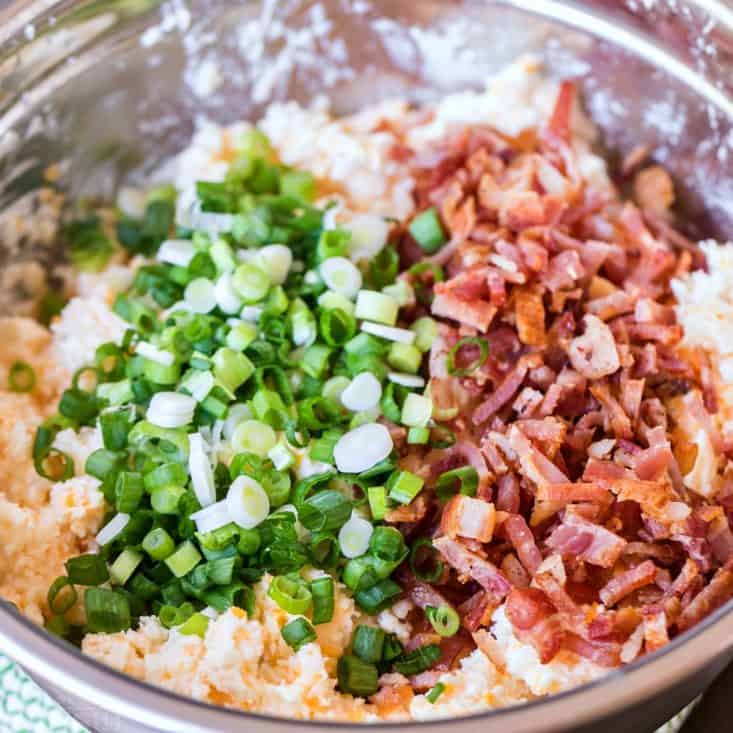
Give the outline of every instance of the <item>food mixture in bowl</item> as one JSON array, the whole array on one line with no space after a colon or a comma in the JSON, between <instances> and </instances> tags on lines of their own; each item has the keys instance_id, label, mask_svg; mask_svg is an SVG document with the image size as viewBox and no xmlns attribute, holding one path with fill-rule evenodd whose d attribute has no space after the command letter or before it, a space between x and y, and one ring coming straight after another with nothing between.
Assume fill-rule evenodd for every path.
<instances>
[{"instance_id":1,"label":"food mixture in bowl","mask_svg":"<svg viewBox=\"0 0 733 733\"><path fill-rule=\"evenodd\" d=\"M215 704L290 717L366 721L457 716L527 701L590 681L663 646L733 597L732 478L733 246L690 242L676 230L675 191L667 173L634 150L613 182L571 84L547 80L536 60L522 59L476 92L456 94L422 108L392 101L339 120L320 105L273 104L256 127L204 125L177 160L173 183L120 191L116 207L81 201L58 233L70 246L69 300L46 328L31 319L1 319L0 502L0 594L50 631L80 645L84 653L142 680Z\"/></svg>"}]
</instances>

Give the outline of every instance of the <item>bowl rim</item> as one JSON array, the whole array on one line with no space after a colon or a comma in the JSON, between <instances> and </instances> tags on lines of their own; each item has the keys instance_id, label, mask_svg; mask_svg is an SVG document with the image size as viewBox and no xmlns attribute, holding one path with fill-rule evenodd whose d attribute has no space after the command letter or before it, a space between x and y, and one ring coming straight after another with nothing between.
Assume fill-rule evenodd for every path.
<instances>
[{"instance_id":1,"label":"bowl rim","mask_svg":"<svg viewBox=\"0 0 733 733\"><path fill-rule=\"evenodd\" d=\"M262 730L286 724L304 728L322 727L335 731L352 731L368 727L384 731L407 727L426 729L443 725L449 720L452 726L499 721L503 724L513 723L512 732L536 730L538 716L566 708L563 719L551 714L553 725L578 724L600 719L623 702L641 701L654 691L662 690L729 652L733 646L733 599L698 624L663 647L597 679L567 690L511 706L495 708L455 718L439 718L424 720L361 722L316 719L310 720L279 717L269 714L224 707L183 695L130 676L84 654L71 643L54 636L23 615L8 602L0 600L0 648L31 674L76 697L140 723L159 726L163 731L234 731L245 720L262 724ZM679 709L691 701L683 699ZM562 726L545 730L565 730ZM605 699L598 699L597 693L602 693Z\"/></svg>"},{"instance_id":2,"label":"bowl rim","mask_svg":"<svg viewBox=\"0 0 733 733\"><path fill-rule=\"evenodd\" d=\"M567 690L508 707L500 707L455 718L364 723L317 719L302 720L219 706L174 692L134 678L84 654L70 643L53 636L18 611L12 604L0 599L0 648L34 676L93 705L144 724L157 726L164 730L208 732L238 730L243 721L260 724L262 730L285 724L299 727L351 731L368 725L379 730L395 730L406 727L437 728L449 721L452 726L472 727L478 722L501 721L502 725L511 724L513 733L537 730L537 715L553 721L543 730L561 731L563 726L597 720L624 704L646 699L655 691L663 690L732 651L733 646L733 600L729 601L698 624L663 647L595 680ZM691 67L629 29L621 28L592 10L575 7L559 0L491 0L599 37L631 51L676 77L733 121L733 99ZM721 0L686 0L693 5L733 32L733 10ZM596 24L591 28L587 25L589 18Z\"/></svg>"}]
</instances>

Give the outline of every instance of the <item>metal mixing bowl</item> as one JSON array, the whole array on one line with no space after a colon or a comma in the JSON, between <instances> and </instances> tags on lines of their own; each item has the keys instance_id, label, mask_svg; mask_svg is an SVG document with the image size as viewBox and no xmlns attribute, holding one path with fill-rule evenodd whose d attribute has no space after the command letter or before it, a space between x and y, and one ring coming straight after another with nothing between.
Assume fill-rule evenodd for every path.
<instances>
[{"instance_id":1,"label":"metal mixing bowl","mask_svg":"<svg viewBox=\"0 0 733 733\"><path fill-rule=\"evenodd\" d=\"M733 9L717 0L596 0L588 2L455 0L266 0L259 2L214 0L16 0L0 6L0 313L22 310L31 295L29 283L11 276L18 262L34 261L50 271L62 259L43 226L22 227L39 207L38 189L49 188L72 195L111 196L122 180L140 180L186 144L197 118L204 115L222 122L257 117L268 101L291 97L305 103L324 93L340 112L389 96L402 95L419 101L456 88L479 85L486 76L526 50L542 54L553 74L579 78L588 111L601 129L611 162L642 143L675 174L681 196L679 211L682 228L694 236L733 237ZM553 731L651 731L678 711L704 689L733 657L733 615L727 606L669 646L593 684L534 703L449 722L455 731L546 733ZM75 649L45 634L8 607L0 607L0 645L82 721L96 731L275 731L287 723L270 717L218 709L141 684L80 655ZM309 730L347 727L334 724L289 721L286 725ZM408 724L429 732L446 729L447 721Z\"/></svg>"}]
</instances>

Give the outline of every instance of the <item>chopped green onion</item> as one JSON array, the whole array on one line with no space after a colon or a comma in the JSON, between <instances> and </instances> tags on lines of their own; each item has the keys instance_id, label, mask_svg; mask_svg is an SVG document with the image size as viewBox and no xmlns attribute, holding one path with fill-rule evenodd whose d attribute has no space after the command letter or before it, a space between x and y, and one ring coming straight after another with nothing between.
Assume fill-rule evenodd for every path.
<instances>
[{"instance_id":1,"label":"chopped green onion","mask_svg":"<svg viewBox=\"0 0 733 733\"><path fill-rule=\"evenodd\" d=\"M399 256L396 250L390 246L386 246L370 261L370 273L374 285L379 288L389 285L394 282L399 271Z\"/></svg>"},{"instance_id":2,"label":"chopped green onion","mask_svg":"<svg viewBox=\"0 0 733 733\"><path fill-rule=\"evenodd\" d=\"M268 457L272 462L276 470L283 471L288 469L293 466L295 461L293 453L284 442L279 442L267 453Z\"/></svg>"},{"instance_id":3,"label":"chopped green onion","mask_svg":"<svg viewBox=\"0 0 733 733\"><path fill-rule=\"evenodd\" d=\"M268 595L284 610L291 614L304 614L311 607L312 599L312 595L305 582L300 576L283 575L273 578L268 591Z\"/></svg>"},{"instance_id":4,"label":"chopped green onion","mask_svg":"<svg viewBox=\"0 0 733 733\"><path fill-rule=\"evenodd\" d=\"M374 615L392 605L394 601L402 592L401 587L391 579L387 578L380 581L369 589L360 591L355 594L354 598L357 603L366 613Z\"/></svg>"},{"instance_id":5,"label":"chopped green onion","mask_svg":"<svg viewBox=\"0 0 733 733\"><path fill-rule=\"evenodd\" d=\"M65 566L68 577L71 583L75 585L95 586L106 582L109 578L109 574L106 562L102 556L97 554L84 554L70 559L66 561Z\"/></svg>"},{"instance_id":6,"label":"chopped green onion","mask_svg":"<svg viewBox=\"0 0 733 733\"><path fill-rule=\"evenodd\" d=\"M401 417L401 421L404 425L415 428L422 428L426 427L432 415L433 409L433 404L430 398L413 393L409 393L406 397L402 408Z\"/></svg>"},{"instance_id":7,"label":"chopped green onion","mask_svg":"<svg viewBox=\"0 0 733 733\"><path fill-rule=\"evenodd\" d=\"M184 576L196 567L202 558L200 554L193 543L189 541L185 541L170 555L164 561L167 566L176 578L180 578Z\"/></svg>"},{"instance_id":8,"label":"chopped green onion","mask_svg":"<svg viewBox=\"0 0 733 733\"><path fill-rule=\"evenodd\" d=\"M203 639L205 636L210 620L207 616L202 613L194 613L182 624L178 628L178 632L183 635L196 635Z\"/></svg>"},{"instance_id":9,"label":"chopped green onion","mask_svg":"<svg viewBox=\"0 0 733 733\"><path fill-rule=\"evenodd\" d=\"M334 376L325 382L320 393L325 397L337 401L341 401L343 393L350 387L351 381L348 377L342 376Z\"/></svg>"},{"instance_id":10,"label":"chopped green onion","mask_svg":"<svg viewBox=\"0 0 733 733\"><path fill-rule=\"evenodd\" d=\"M321 437L315 440L312 444L309 452L309 456L313 461L331 464L334 463L333 451L336 444L343 434L340 430L327 430Z\"/></svg>"},{"instance_id":11,"label":"chopped green onion","mask_svg":"<svg viewBox=\"0 0 733 733\"><path fill-rule=\"evenodd\" d=\"M181 499L186 493L185 488L178 486L165 486L157 488L152 491L150 500L153 510L158 513L168 515L173 515L178 513L178 509Z\"/></svg>"},{"instance_id":12,"label":"chopped green onion","mask_svg":"<svg viewBox=\"0 0 733 733\"><path fill-rule=\"evenodd\" d=\"M280 178L280 194L299 199L305 202L310 202L315 198L316 192L315 180L312 174L305 171L295 170L291 170L283 173Z\"/></svg>"},{"instance_id":13,"label":"chopped green onion","mask_svg":"<svg viewBox=\"0 0 733 733\"><path fill-rule=\"evenodd\" d=\"M458 631L460 627L460 617L453 607L443 603L440 607L426 606L425 613L427 618L437 633L444 637L454 636Z\"/></svg>"},{"instance_id":14,"label":"chopped green onion","mask_svg":"<svg viewBox=\"0 0 733 733\"><path fill-rule=\"evenodd\" d=\"M363 697L368 697L377 691L379 674L376 665L367 663L352 655L344 655L339 660L337 668L338 685L341 692Z\"/></svg>"},{"instance_id":15,"label":"chopped green onion","mask_svg":"<svg viewBox=\"0 0 733 733\"><path fill-rule=\"evenodd\" d=\"M139 506L145 492L141 473L123 471L118 474L115 484L115 506L118 511L123 514L132 514Z\"/></svg>"},{"instance_id":16,"label":"chopped green onion","mask_svg":"<svg viewBox=\"0 0 733 733\"><path fill-rule=\"evenodd\" d=\"M259 266L267 275L271 283L275 285L282 285L286 280L291 267L293 259L291 250L287 246L279 244L268 245L260 249L257 256L257 262Z\"/></svg>"},{"instance_id":17,"label":"chopped green onion","mask_svg":"<svg viewBox=\"0 0 733 733\"><path fill-rule=\"evenodd\" d=\"M255 420L246 420L238 425L234 430L231 440L233 450L238 453L246 452L253 453L261 457L266 457L270 450L274 448L277 443L277 436L274 430L267 424L263 422Z\"/></svg>"},{"instance_id":18,"label":"chopped green onion","mask_svg":"<svg viewBox=\"0 0 733 733\"><path fill-rule=\"evenodd\" d=\"M333 618L335 603L335 587L333 579L329 576L325 576L314 579L311 583L310 588L312 596L313 609L312 618L313 624L329 623Z\"/></svg>"},{"instance_id":19,"label":"chopped green onion","mask_svg":"<svg viewBox=\"0 0 733 733\"><path fill-rule=\"evenodd\" d=\"M318 262L323 262L331 258L338 257L343 257L347 253L349 241L351 237L350 232L338 229L324 230L321 234L316 247L316 258Z\"/></svg>"},{"instance_id":20,"label":"chopped green onion","mask_svg":"<svg viewBox=\"0 0 733 733\"><path fill-rule=\"evenodd\" d=\"M357 412L371 410L378 406L382 395L382 389L381 384L375 375L368 371L364 371L357 375L346 388L341 395L341 403L348 409Z\"/></svg>"},{"instance_id":21,"label":"chopped green onion","mask_svg":"<svg viewBox=\"0 0 733 733\"><path fill-rule=\"evenodd\" d=\"M477 470L471 466L464 466L444 472L439 477L436 483L436 488L439 498L446 499L453 494L458 493L468 496L475 496L478 488L479 480Z\"/></svg>"},{"instance_id":22,"label":"chopped green onion","mask_svg":"<svg viewBox=\"0 0 733 733\"><path fill-rule=\"evenodd\" d=\"M261 301L266 295L271 285L270 279L265 271L251 263L243 263L237 267L232 277L232 284L235 290L245 302L252 304Z\"/></svg>"},{"instance_id":23,"label":"chopped green onion","mask_svg":"<svg viewBox=\"0 0 733 733\"><path fill-rule=\"evenodd\" d=\"M333 531L342 527L349 519L352 509L352 502L338 491L329 489L317 493L305 500L299 507L296 503L300 522L306 529L316 532Z\"/></svg>"},{"instance_id":24,"label":"chopped green onion","mask_svg":"<svg viewBox=\"0 0 733 733\"><path fill-rule=\"evenodd\" d=\"M368 487L367 492L368 501L372 517L376 521L384 519L387 512L387 489L383 486L375 486L371 487Z\"/></svg>"},{"instance_id":25,"label":"chopped green onion","mask_svg":"<svg viewBox=\"0 0 733 733\"><path fill-rule=\"evenodd\" d=\"M426 698L431 704L435 704L439 698L445 691L445 686L442 682L437 682L426 694Z\"/></svg>"},{"instance_id":26,"label":"chopped green onion","mask_svg":"<svg viewBox=\"0 0 733 733\"><path fill-rule=\"evenodd\" d=\"M351 517L341 528L338 536L341 553L348 558L355 558L365 554L368 548L374 529L373 525L368 521L360 517L355 513Z\"/></svg>"},{"instance_id":27,"label":"chopped green onion","mask_svg":"<svg viewBox=\"0 0 733 733\"><path fill-rule=\"evenodd\" d=\"M86 628L89 633L113 633L129 629L131 625L131 614L128 599L122 593L104 588L86 588L85 595L85 603L87 623Z\"/></svg>"},{"instance_id":28,"label":"chopped green onion","mask_svg":"<svg viewBox=\"0 0 733 733\"><path fill-rule=\"evenodd\" d=\"M435 582L442 576L443 570L443 564L440 558L440 554L437 549L433 546L431 538L419 538L412 546L409 559L410 568L416 577L427 582Z\"/></svg>"},{"instance_id":29,"label":"chopped green onion","mask_svg":"<svg viewBox=\"0 0 733 733\"><path fill-rule=\"evenodd\" d=\"M354 635L352 646L353 654L363 661L372 664L377 664L382 660L384 644L386 635L382 629L364 625L357 625Z\"/></svg>"},{"instance_id":30,"label":"chopped green onion","mask_svg":"<svg viewBox=\"0 0 733 733\"><path fill-rule=\"evenodd\" d=\"M404 559L406 555L406 548L402 534L399 530L394 527L380 526L375 529L371 537L369 547L370 551L377 557L387 560L395 561Z\"/></svg>"},{"instance_id":31,"label":"chopped green onion","mask_svg":"<svg viewBox=\"0 0 733 733\"><path fill-rule=\"evenodd\" d=\"M137 568L143 559L143 555L132 548L126 548L116 559L109 569L111 583L120 586L125 585Z\"/></svg>"},{"instance_id":32,"label":"chopped green onion","mask_svg":"<svg viewBox=\"0 0 733 733\"><path fill-rule=\"evenodd\" d=\"M167 531L161 526L150 531L143 540L142 544L142 548L153 560L160 561L164 560L170 556L175 550L175 542Z\"/></svg>"},{"instance_id":33,"label":"chopped green onion","mask_svg":"<svg viewBox=\"0 0 733 733\"><path fill-rule=\"evenodd\" d=\"M71 580L66 576L59 576L51 585L48 591L47 598L48 607L53 614L62 615L66 613L73 607L77 600L78 596L73 584Z\"/></svg>"},{"instance_id":34,"label":"chopped green onion","mask_svg":"<svg viewBox=\"0 0 733 733\"><path fill-rule=\"evenodd\" d=\"M230 392L234 392L251 377L255 370L255 367L245 354L233 350L227 347L222 347L216 351L213 357L214 375Z\"/></svg>"},{"instance_id":35,"label":"chopped green onion","mask_svg":"<svg viewBox=\"0 0 733 733\"><path fill-rule=\"evenodd\" d=\"M429 443L431 430L427 427L410 427L407 436L407 443L414 445L424 445Z\"/></svg>"},{"instance_id":36,"label":"chopped green onion","mask_svg":"<svg viewBox=\"0 0 733 733\"><path fill-rule=\"evenodd\" d=\"M433 343L437 337L438 333L438 323L433 319L426 316L418 319L410 326L410 330L414 331L416 335L414 345L422 352L429 352Z\"/></svg>"},{"instance_id":37,"label":"chopped green onion","mask_svg":"<svg viewBox=\"0 0 733 733\"><path fill-rule=\"evenodd\" d=\"M332 349L325 345L321 344L314 344L306 349L302 356L301 367L304 372L315 379L320 379L329 367L330 359L332 355Z\"/></svg>"},{"instance_id":38,"label":"chopped green onion","mask_svg":"<svg viewBox=\"0 0 733 733\"><path fill-rule=\"evenodd\" d=\"M355 316L360 319L371 321L388 326L394 326L396 322L399 309L399 303L392 297L376 291L364 290L360 290L357 297L356 305Z\"/></svg>"},{"instance_id":39,"label":"chopped green onion","mask_svg":"<svg viewBox=\"0 0 733 733\"><path fill-rule=\"evenodd\" d=\"M281 631L283 639L294 651L297 651L303 646L316 640L317 636L316 632L308 621L301 617L293 620L283 627Z\"/></svg>"},{"instance_id":40,"label":"chopped green onion","mask_svg":"<svg viewBox=\"0 0 733 733\"><path fill-rule=\"evenodd\" d=\"M341 346L351 339L356 334L356 322L355 318L339 308L321 310L319 322L321 336L328 346Z\"/></svg>"},{"instance_id":41,"label":"chopped green onion","mask_svg":"<svg viewBox=\"0 0 733 733\"><path fill-rule=\"evenodd\" d=\"M446 360L446 369L450 375L459 377L470 376L480 368L487 361L489 352L489 345L486 339L477 337L464 337L457 342L449 351ZM459 367L457 362L461 356L461 351L467 347L473 350L478 349L478 355L470 362L466 366Z\"/></svg>"},{"instance_id":42,"label":"chopped green onion","mask_svg":"<svg viewBox=\"0 0 733 733\"><path fill-rule=\"evenodd\" d=\"M391 344L390 350L387 356L387 362L393 368L406 373L416 374L419 369L422 362L422 353L415 346L403 343L395 342Z\"/></svg>"},{"instance_id":43,"label":"chopped green onion","mask_svg":"<svg viewBox=\"0 0 733 733\"><path fill-rule=\"evenodd\" d=\"M270 511L270 498L260 483L251 477L245 476L238 476L229 489L226 499L226 507L233 522L246 529L252 529L260 525L267 517Z\"/></svg>"},{"instance_id":44,"label":"chopped green onion","mask_svg":"<svg viewBox=\"0 0 733 733\"><path fill-rule=\"evenodd\" d=\"M440 647L436 644L428 644L413 651L403 656L395 662L394 667L397 672L406 676L411 676L419 674L429 669L440 660L442 653Z\"/></svg>"},{"instance_id":45,"label":"chopped green onion","mask_svg":"<svg viewBox=\"0 0 733 733\"><path fill-rule=\"evenodd\" d=\"M318 305L323 309L340 309L350 316L354 316L355 312L355 305L353 301L341 294L330 290L327 290L318 297Z\"/></svg>"},{"instance_id":46,"label":"chopped green onion","mask_svg":"<svg viewBox=\"0 0 733 733\"><path fill-rule=\"evenodd\" d=\"M447 239L436 208L433 207L419 214L414 218L409 226L409 231L413 238L426 253L432 254L438 251L447 241Z\"/></svg>"},{"instance_id":47,"label":"chopped green onion","mask_svg":"<svg viewBox=\"0 0 733 733\"><path fill-rule=\"evenodd\" d=\"M339 256L326 259L320 266L319 270L321 277L326 285L330 290L340 294L349 299L354 299L361 288L362 284L362 275L358 268L349 260L344 257Z\"/></svg>"},{"instance_id":48,"label":"chopped green onion","mask_svg":"<svg viewBox=\"0 0 733 733\"><path fill-rule=\"evenodd\" d=\"M32 391L36 383L36 376L35 372L31 366L25 362L21 361L16 361L11 366L8 373L8 386L11 391L20 393Z\"/></svg>"},{"instance_id":49,"label":"chopped green onion","mask_svg":"<svg viewBox=\"0 0 733 733\"><path fill-rule=\"evenodd\" d=\"M415 498L422 488L424 484L424 480L415 474L408 471L396 471L389 478L385 486L389 493L389 498L398 503L403 504L408 504Z\"/></svg>"},{"instance_id":50,"label":"chopped green onion","mask_svg":"<svg viewBox=\"0 0 733 733\"><path fill-rule=\"evenodd\" d=\"M249 323L243 321L233 325L226 337L226 345L235 351L244 351L257 337L257 331L256 327Z\"/></svg>"}]
</instances>

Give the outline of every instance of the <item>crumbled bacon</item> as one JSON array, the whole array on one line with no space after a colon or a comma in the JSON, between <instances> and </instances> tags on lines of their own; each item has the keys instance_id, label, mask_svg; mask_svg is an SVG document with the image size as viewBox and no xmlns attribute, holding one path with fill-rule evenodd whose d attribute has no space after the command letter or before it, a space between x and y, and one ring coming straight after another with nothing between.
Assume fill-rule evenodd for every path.
<instances>
[{"instance_id":1,"label":"crumbled bacon","mask_svg":"<svg viewBox=\"0 0 733 733\"><path fill-rule=\"evenodd\" d=\"M403 576L407 595L419 609L451 602L461 615L464 637L440 664L455 664L468 633L501 669L506 663L488 631L494 610L503 603L516 634L548 662L562 650L612 668L662 646L733 597L733 469L724 473L733 453L733 441L722 439L715 414L720 407L713 360L683 347L669 281L705 264L696 246L674 229L672 180L660 166L641 168L645 154L634 152L624 165L637 203L622 202L614 191L596 191L582 178L571 140L571 114L576 92L573 84L562 84L551 118L539 130L512 140L484 126L469 127L412 157L416 209L438 208L449 242L429 260L443 268L445 278L437 283L431 271L419 283L433 295L430 310L440 325L429 356L430 393L437 414L444 413L457 441L453 448L431 451L399 441L400 467L424 477L426 486L413 504L391 510L388 516L411 540L416 530L431 537L444 568L432 585ZM472 375L449 375L446 355L461 338L478 336L489 345L488 357ZM442 505L433 493L441 472L466 465L476 468L480 484L472 496L457 495ZM414 262L416 244L403 227L399 249L405 263ZM412 683L425 688L436 677L421 676ZM425 314L425 305L415 305L415 316Z\"/></svg>"}]
</instances>

